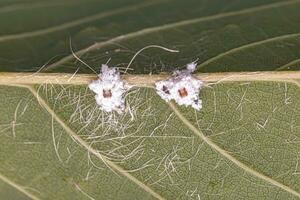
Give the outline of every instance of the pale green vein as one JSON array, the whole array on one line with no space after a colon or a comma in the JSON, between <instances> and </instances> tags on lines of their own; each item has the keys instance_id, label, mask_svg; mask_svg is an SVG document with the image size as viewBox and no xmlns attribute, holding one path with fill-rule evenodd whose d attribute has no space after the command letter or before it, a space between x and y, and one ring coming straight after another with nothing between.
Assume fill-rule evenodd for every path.
<instances>
[{"instance_id":1,"label":"pale green vein","mask_svg":"<svg viewBox=\"0 0 300 200\"><path fill-rule=\"evenodd\" d=\"M16 183L10 180L6 177L1 174L0 175L0 179L4 182L8 184L24 194L33 200L40 200L40 199L26 190L24 189L25 188Z\"/></svg>"},{"instance_id":2,"label":"pale green vein","mask_svg":"<svg viewBox=\"0 0 300 200\"><path fill-rule=\"evenodd\" d=\"M215 61L225 56L236 53L243 50L261 45L272 42L288 39L295 37L299 37L300 35L300 33L292 33L290 34L286 34L279 36L271 38L246 44L229 50L218 55L207 60L199 65L198 64L198 69L202 68Z\"/></svg>"},{"instance_id":3,"label":"pale green vein","mask_svg":"<svg viewBox=\"0 0 300 200\"><path fill-rule=\"evenodd\" d=\"M17 84L26 85L49 84L72 85L85 85L96 79L98 75L92 74L76 74L76 75L68 73L40 73L18 72L0 72L0 85L12 85ZM230 82L253 81L268 81L289 82L293 82L296 80L300 80L300 71L280 71L276 72L272 71L266 71L262 72L233 72L211 73L198 73L193 75L208 84L215 84L223 82ZM152 75L147 75L143 74L135 75L125 74L127 75L122 75L122 79L123 79L129 84L138 87L153 87L157 81L167 79L170 75L166 74Z\"/></svg>"},{"instance_id":4,"label":"pale green vein","mask_svg":"<svg viewBox=\"0 0 300 200\"><path fill-rule=\"evenodd\" d=\"M82 3L82 1L77 1L73 0L72 2L68 1L50 2L39 2L31 3L33 2L27 3L20 3L6 6L2 7L0 7L0 13L4 13L13 12L20 10L32 9L41 8L45 8L59 6L66 6L73 5L77 3Z\"/></svg>"},{"instance_id":5,"label":"pale green vein","mask_svg":"<svg viewBox=\"0 0 300 200\"><path fill-rule=\"evenodd\" d=\"M294 66L295 64L299 64L300 66L300 59L295 59L297 60L294 60L284 65L277 68L276 71L284 70L289 68L290 67Z\"/></svg>"},{"instance_id":6,"label":"pale green vein","mask_svg":"<svg viewBox=\"0 0 300 200\"><path fill-rule=\"evenodd\" d=\"M11 40L28 38L48 34L59 31L74 27L87 23L107 17L127 12L136 10L152 5L166 1L167 0L161 1L163 0L159 1L152 1L144 3L132 5L130 6L102 13L87 17L73 21L69 22L56 26L55 26L48 28L34 31L15 34L6 35L0 36L0 42L8 41Z\"/></svg>"},{"instance_id":7,"label":"pale green vein","mask_svg":"<svg viewBox=\"0 0 300 200\"><path fill-rule=\"evenodd\" d=\"M225 150L220 147L208 138L198 129L189 122L180 112L173 103L169 103L170 108L171 108L181 121L193 132L198 136L205 142L213 149L229 160L248 173L265 181L270 184L280 188L286 191L287 192L292 194L300 198L300 193L285 185L251 168L241 162L231 155Z\"/></svg>"},{"instance_id":8,"label":"pale green vein","mask_svg":"<svg viewBox=\"0 0 300 200\"><path fill-rule=\"evenodd\" d=\"M129 173L113 162L107 159L103 156L96 150L94 149L87 143L82 139L64 122L51 108L47 103L37 92L32 86L24 85L14 85L17 86L27 88L33 95L38 101L41 106L45 109L46 109L49 114L56 120L69 135L88 151L94 155L101 160L112 169L127 178L131 181L133 182L145 191L149 193L154 197L160 200L164 200L164 198L157 193L148 186L133 176Z\"/></svg>"},{"instance_id":9,"label":"pale green vein","mask_svg":"<svg viewBox=\"0 0 300 200\"><path fill-rule=\"evenodd\" d=\"M90 51L102 48L108 45L112 44L133 38L144 35L165 30L193 24L217 19L221 19L227 17L236 16L245 14L249 14L270 9L299 3L300 0L293 0L260 6L259 6L238 11L235 11L217 14L215 15L186 20L181 21L173 23L147 28L137 31L122 35L116 37L106 41L102 42L96 43L90 46L75 52L76 56L80 56ZM70 60L74 59L73 55L71 54L52 64L44 68L43 72L44 71L54 68ZM0 39L1 42L1 36Z\"/></svg>"}]
</instances>

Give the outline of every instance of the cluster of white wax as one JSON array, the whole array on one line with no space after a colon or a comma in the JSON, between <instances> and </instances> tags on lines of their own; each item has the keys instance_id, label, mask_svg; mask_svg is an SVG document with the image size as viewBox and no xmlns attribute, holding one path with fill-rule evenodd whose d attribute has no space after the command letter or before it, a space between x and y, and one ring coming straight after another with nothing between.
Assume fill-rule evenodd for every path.
<instances>
[{"instance_id":1,"label":"cluster of white wax","mask_svg":"<svg viewBox=\"0 0 300 200\"><path fill-rule=\"evenodd\" d=\"M191 63L187 65L187 69L179 71L175 71L174 75L170 78L169 79L160 81L155 84L156 86L156 90L159 96L166 101L174 100L174 101L180 105L191 106L195 109L199 111L202 107L202 102L200 98L199 97L200 88L202 87L203 83L201 80L197 79L192 76L192 72L194 72L196 68L197 63ZM180 93L180 91L184 91L185 93L184 95Z\"/></svg>"},{"instance_id":2,"label":"cluster of white wax","mask_svg":"<svg viewBox=\"0 0 300 200\"><path fill-rule=\"evenodd\" d=\"M190 63L185 70L179 70L175 71L173 76L166 80L159 81L155 83L157 92L160 97L166 101L173 100L180 105L190 106L199 111L202 107L202 102L199 96L200 89L204 83L202 81L192 76L192 72L194 72L196 68L197 63ZM93 81L89 84L89 88L96 93L95 98L97 103L101 109L107 112L117 111L118 113L122 113L125 108L125 102L124 95L129 88L130 90L130 86L121 79L119 71L115 68L110 68L106 65L102 65L101 72L99 75L99 79Z\"/></svg>"},{"instance_id":3,"label":"cluster of white wax","mask_svg":"<svg viewBox=\"0 0 300 200\"><path fill-rule=\"evenodd\" d=\"M97 104L101 106L99 107L103 110L107 112L118 111L116 112L121 113L124 111L125 107L125 103L124 94L130 87L120 78L120 74L118 70L115 68L110 68L106 65L102 65L101 72L99 75L99 79L93 81L89 84L89 88L94 92L96 93L95 97ZM108 96L104 95L105 91L110 93L111 95L112 96Z\"/></svg>"}]
</instances>

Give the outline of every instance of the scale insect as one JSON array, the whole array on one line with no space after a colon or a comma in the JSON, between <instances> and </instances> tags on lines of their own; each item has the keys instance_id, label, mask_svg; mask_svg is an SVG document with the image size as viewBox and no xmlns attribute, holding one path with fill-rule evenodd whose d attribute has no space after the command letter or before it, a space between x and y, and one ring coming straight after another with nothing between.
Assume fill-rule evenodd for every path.
<instances>
[{"instance_id":1,"label":"scale insect","mask_svg":"<svg viewBox=\"0 0 300 200\"><path fill-rule=\"evenodd\" d=\"M192 76L192 72L194 72L198 63L194 62L187 65L186 69L180 70L175 71L172 77L165 80L159 81L155 83L156 89L157 94L163 99L167 102L173 100L180 105L190 106L199 111L202 107L202 101L199 97L200 90L203 85L202 81Z\"/></svg>"},{"instance_id":2,"label":"scale insect","mask_svg":"<svg viewBox=\"0 0 300 200\"><path fill-rule=\"evenodd\" d=\"M187 65L186 69L180 70L175 71L173 75L168 79L156 82L155 85L157 94L164 100L168 102L174 100L178 105L192 106L194 109L199 110L202 108L202 101L199 97L200 90L203 85L202 81L192 76L192 73L195 71L197 64L194 62ZM117 111L120 114L124 112L125 108L125 99L124 95L132 86L122 80L119 71L115 68L109 68L107 64L103 64L101 69L101 73L98 75L99 79L93 81L89 84L89 88L95 93L96 93L95 98L97 103L101 109L107 112Z\"/></svg>"},{"instance_id":3,"label":"scale insect","mask_svg":"<svg viewBox=\"0 0 300 200\"><path fill-rule=\"evenodd\" d=\"M179 70L175 71L172 77L166 80L159 81L155 83L156 89L157 94L163 99L168 102L168 101L173 100L180 105L190 106L199 111L202 107L202 101L199 97L200 90L203 84L202 81L192 76L192 73L196 70L197 62L193 62L189 64L188 63L185 70ZM103 64L101 69L101 73L98 75L98 79L91 82L88 86L95 94L96 92L95 98L97 103L101 109L107 112L117 111L120 114L124 112L125 108L125 99L124 94L133 86L131 86L121 79L120 73L117 68L109 68L107 64ZM157 45L149 45L139 50L132 58L126 68L124 73L126 73L135 58L143 51L149 48L157 48L173 53L179 52L178 50L174 50L164 47ZM94 69L92 68L78 57L73 51L70 40L70 48L74 57L94 72L96 73Z\"/></svg>"},{"instance_id":4,"label":"scale insect","mask_svg":"<svg viewBox=\"0 0 300 200\"><path fill-rule=\"evenodd\" d=\"M101 68L101 73L97 76L99 77L98 79L91 82L88 86L94 93L96 93L95 97L97 104L101 107L99 108L105 111L108 112L116 111L120 114L124 112L125 108L125 102L124 95L131 87L131 86L121 79L119 71L115 68L109 68L107 64L103 64Z\"/></svg>"},{"instance_id":5,"label":"scale insect","mask_svg":"<svg viewBox=\"0 0 300 200\"><path fill-rule=\"evenodd\" d=\"M124 112L125 108L125 99L124 94L133 86L131 86L121 79L119 71L115 68L109 68L108 65L104 64L101 69L101 73L98 75L98 79L93 81L89 84L89 88L95 93L96 93L95 98L97 103L101 109L107 112L117 111L120 114ZM179 52L176 50L168 49L168 48L156 45L150 45L141 49L134 55L125 69L124 73L126 73L135 58L143 51L149 48L157 48L162 49L169 52ZM79 58L74 54L73 54L75 58L81 62L94 71L92 68L91 68Z\"/></svg>"}]
</instances>

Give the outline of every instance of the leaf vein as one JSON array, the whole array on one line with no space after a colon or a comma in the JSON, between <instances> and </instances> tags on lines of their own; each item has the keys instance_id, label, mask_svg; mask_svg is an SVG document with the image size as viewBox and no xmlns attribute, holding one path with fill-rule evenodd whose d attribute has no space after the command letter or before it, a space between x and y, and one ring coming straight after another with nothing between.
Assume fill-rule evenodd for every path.
<instances>
[{"instance_id":1,"label":"leaf vein","mask_svg":"<svg viewBox=\"0 0 300 200\"><path fill-rule=\"evenodd\" d=\"M299 63L300 65L300 59L296 59L290 62L275 69L277 71L283 70L289 68L287 67L291 67L295 64Z\"/></svg>"},{"instance_id":2,"label":"leaf vein","mask_svg":"<svg viewBox=\"0 0 300 200\"><path fill-rule=\"evenodd\" d=\"M252 175L265 181L270 184L280 188L285 191L294 195L298 197L300 197L300 193L285 185L261 173L249 167L231 155L225 150L218 146L218 145L208 138L198 129L187 120L180 112L173 103L168 103L169 106L174 112L177 116L192 132L198 136L205 142L213 149L233 163L239 167L243 170Z\"/></svg>"},{"instance_id":3,"label":"leaf vein","mask_svg":"<svg viewBox=\"0 0 300 200\"><path fill-rule=\"evenodd\" d=\"M240 51L245 49L250 48L264 44L271 42L278 41L300 36L300 35L299 31L298 33L294 33L281 35L276 37L270 38L263 40L257 41L240 46L229 50L218 55L207 60L199 65L198 64L198 69L202 68L215 61L225 56L227 56L231 54L236 53ZM285 67L284 65L283 67Z\"/></svg>"},{"instance_id":4,"label":"leaf vein","mask_svg":"<svg viewBox=\"0 0 300 200\"><path fill-rule=\"evenodd\" d=\"M97 76L93 74L77 74L75 77L73 74L57 73L44 73L6 72L0 72L0 85L10 85L19 84L23 85L44 84L51 84L74 85L82 85L89 84L92 80L96 80ZM268 71L263 72L234 72L212 73L200 73L193 75L207 83L211 83L213 84L223 82L255 81L268 81L289 82L293 82L300 79L300 71L282 71L278 72ZM151 87L158 81L165 79L170 76L166 74L162 75L148 75L141 74L137 75L124 75L121 77L131 85L138 87Z\"/></svg>"},{"instance_id":5,"label":"leaf vein","mask_svg":"<svg viewBox=\"0 0 300 200\"><path fill-rule=\"evenodd\" d=\"M29 192L24 189L25 188L16 183L10 180L6 177L1 174L0 175L0 179L4 182L8 184L24 194L33 200L40 200L39 198Z\"/></svg>"},{"instance_id":6,"label":"leaf vein","mask_svg":"<svg viewBox=\"0 0 300 200\"><path fill-rule=\"evenodd\" d=\"M164 200L164 198L157 193L148 186L129 173L123 169L118 165L102 156L98 151L93 148L88 144L81 138L63 121L51 108L46 102L37 92L32 86L24 85L18 85L19 87L23 87L28 89L33 95L37 100L41 106L42 107L57 121L60 125L76 142L82 146L89 152L96 156L98 158L102 160L106 165L133 182L145 191L149 193L154 197L160 200Z\"/></svg>"},{"instance_id":7,"label":"leaf vein","mask_svg":"<svg viewBox=\"0 0 300 200\"><path fill-rule=\"evenodd\" d=\"M110 44L123 41L132 38L152 33L169 29L197 23L207 21L233 16L253 13L282 6L287 6L292 4L296 4L300 2L300 0L289 0L291 1L280 2L275 3L261 6L254 7L238 11L227 12L225 13L221 13L214 15L197 18L185 20L173 23L166 24L162 25L143 29L133 32L115 37L106 41L96 43L90 46L75 52L76 56L81 56L86 53L94 50L102 48ZM73 54L66 56L58 61L47 66L42 71L46 71L54 68L68 61L73 59ZM1 36L0 39L1 42Z\"/></svg>"},{"instance_id":8,"label":"leaf vein","mask_svg":"<svg viewBox=\"0 0 300 200\"><path fill-rule=\"evenodd\" d=\"M81 25L87 23L107 17L118 14L126 12L135 10L152 5L159 3L155 1L151 1L149 2L143 3L126 7L117 9L115 10L102 13L94 15L80 19L69 22L59 25L48 28L38 30L29 32L25 32L16 34L6 35L0 36L0 42L3 42L12 40L28 38L32 37L39 36L63 30ZM161 3L162 1L166 1L167 0L162 0L158 2Z\"/></svg>"}]
</instances>

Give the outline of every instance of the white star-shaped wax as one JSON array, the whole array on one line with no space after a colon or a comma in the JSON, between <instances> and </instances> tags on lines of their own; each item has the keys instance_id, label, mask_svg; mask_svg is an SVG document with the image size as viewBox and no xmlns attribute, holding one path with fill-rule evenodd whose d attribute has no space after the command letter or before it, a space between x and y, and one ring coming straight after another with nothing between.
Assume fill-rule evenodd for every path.
<instances>
[{"instance_id":1,"label":"white star-shaped wax","mask_svg":"<svg viewBox=\"0 0 300 200\"><path fill-rule=\"evenodd\" d=\"M174 77L168 78L170 79L160 81L155 84L156 86L156 90L159 96L166 101L174 100L174 101L180 105L191 106L195 109L199 111L202 107L202 101L199 97L199 93L203 83L202 81L192 76L192 72L194 72L196 68L197 64L195 63L190 63L185 70L177 71L176 70L173 76Z\"/></svg>"},{"instance_id":2,"label":"white star-shaped wax","mask_svg":"<svg viewBox=\"0 0 300 200\"><path fill-rule=\"evenodd\" d=\"M118 113L122 113L125 109L125 103L124 94L130 87L128 84L121 79L119 71L115 68L110 68L106 65L102 65L101 69L101 73L98 75L99 79L93 81L89 84L89 88L94 92L96 93L95 97L97 104L101 107L99 108L107 112L117 111Z\"/></svg>"}]
</instances>

